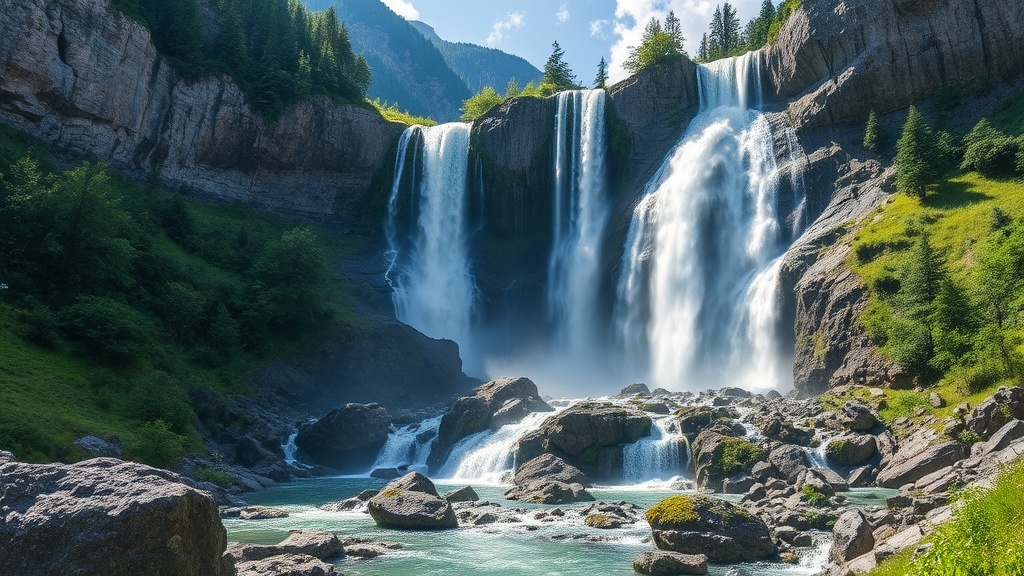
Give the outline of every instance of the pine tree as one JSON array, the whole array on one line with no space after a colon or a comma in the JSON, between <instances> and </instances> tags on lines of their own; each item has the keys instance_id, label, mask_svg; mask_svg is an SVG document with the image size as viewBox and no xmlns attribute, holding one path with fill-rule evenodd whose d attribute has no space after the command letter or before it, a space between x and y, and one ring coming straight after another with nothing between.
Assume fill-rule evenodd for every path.
<instances>
[{"instance_id":1,"label":"pine tree","mask_svg":"<svg viewBox=\"0 0 1024 576\"><path fill-rule=\"evenodd\" d=\"M722 7L722 50L723 56L728 56L741 46L740 37L740 22L737 16L736 9L726 1Z\"/></svg>"},{"instance_id":2,"label":"pine tree","mask_svg":"<svg viewBox=\"0 0 1024 576\"><path fill-rule=\"evenodd\" d=\"M710 59L709 47L708 40L708 34L704 33L702 37L698 51L698 60L705 61Z\"/></svg>"},{"instance_id":3,"label":"pine tree","mask_svg":"<svg viewBox=\"0 0 1024 576\"><path fill-rule=\"evenodd\" d=\"M717 5L711 21L708 38L707 57L708 61L722 58L725 54L722 48L724 41L724 30L723 17L721 5Z\"/></svg>"},{"instance_id":4,"label":"pine tree","mask_svg":"<svg viewBox=\"0 0 1024 576\"><path fill-rule=\"evenodd\" d=\"M516 97L520 95L522 91L517 80L513 77L508 81L505 92L504 96L505 100Z\"/></svg>"},{"instance_id":5,"label":"pine tree","mask_svg":"<svg viewBox=\"0 0 1024 576\"><path fill-rule=\"evenodd\" d=\"M551 86L556 91L568 90L576 88L577 84L576 78L568 64L564 60L564 52L556 40L553 44L553 51L551 55L544 66L542 83Z\"/></svg>"},{"instance_id":6,"label":"pine tree","mask_svg":"<svg viewBox=\"0 0 1024 576\"><path fill-rule=\"evenodd\" d=\"M666 18L665 23L663 28L665 33L669 35L674 43L678 46L680 52L683 52L683 46L685 42L685 38L683 34L680 21L673 11L670 11Z\"/></svg>"},{"instance_id":7,"label":"pine tree","mask_svg":"<svg viewBox=\"0 0 1024 576\"><path fill-rule=\"evenodd\" d=\"M930 161L933 151L933 138L931 129L916 108L912 106L897 143L896 168L896 181L898 191L917 196L923 201L927 193L928 187L934 180L935 171Z\"/></svg>"},{"instance_id":8,"label":"pine tree","mask_svg":"<svg viewBox=\"0 0 1024 576\"><path fill-rule=\"evenodd\" d=\"M884 129L879 123L877 115L875 111L871 110L866 124L865 133L863 144L865 148L878 155L884 145L885 139Z\"/></svg>"},{"instance_id":9,"label":"pine tree","mask_svg":"<svg viewBox=\"0 0 1024 576\"><path fill-rule=\"evenodd\" d=\"M597 75L594 82L594 89L602 89L606 88L607 80L608 82L607 66L606 60L602 57L599 63Z\"/></svg>"}]
</instances>

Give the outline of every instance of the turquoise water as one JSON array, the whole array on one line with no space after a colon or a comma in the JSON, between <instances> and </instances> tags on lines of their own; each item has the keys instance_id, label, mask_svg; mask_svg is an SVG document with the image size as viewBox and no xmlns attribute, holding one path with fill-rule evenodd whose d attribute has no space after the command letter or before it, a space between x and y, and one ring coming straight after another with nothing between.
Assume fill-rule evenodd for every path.
<instances>
[{"instance_id":1,"label":"turquoise water","mask_svg":"<svg viewBox=\"0 0 1024 576\"><path fill-rule=\"evenodd\" d=\"M347 559L338 562L337 571L352 576L411 576L502 575L557 576L632 575L631 561L643 550L652 549L649 527L644 523L621 529L603 530L586 527L576 516L552 525L535 521L527 515L528 523L484 526L437 532L400 531L378 528L366 513L336 513L319 510L316 505L345 499L365 489L382 487L385 482L366 478L329 478L282 484L247 497L248 503L283 508L292 514L288 518L258 521L224 520L230 541L278 543L293 529L315 529L332 531L341 535L401 543L403 548L371 560ZM827 552L827 538L823 534L821 548L803 558L800 566L764 563L711 568L711 574L719 576L762 576L809 575L818 571ZM617 487L592 489L597 500L613 502L627 501L645 508L676 492ZM474 486L481 498L509 507L545 509L554 507L508 502L502 496L506 487ZM888 491L861 490L855 492L857 505L883 505ZM439 492L462 486L442 482L438 483ZM565 510L585 507L578 504L559 507Z\"/></svg>"}]
</instances>

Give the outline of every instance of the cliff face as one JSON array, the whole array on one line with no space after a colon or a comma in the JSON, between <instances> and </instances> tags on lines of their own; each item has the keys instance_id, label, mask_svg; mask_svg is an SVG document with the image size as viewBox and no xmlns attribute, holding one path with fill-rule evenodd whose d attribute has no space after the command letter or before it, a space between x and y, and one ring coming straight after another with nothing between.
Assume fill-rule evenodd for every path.
<instances>
[{"instance_id":1,"label":"cliff face","mask_svg":"<svg viewBox=\"0 0 1024 576\"><path fill-rule=\"evenodd\" d=\"M393 162L391 149L403 126L384 121L374 110L320 99L291 107L276 121L268 121L251 111L241 90L227 78L213 78L195 82L185 82L156 51L144 26L119 14L107 0L7 0L0 24L0 120L59 146L95 156L134 176L156 176L165 187L185 189L202 197L224 201L240 201L264 209L309 217L330 218L350 230L367 231L379 224L368 209L375 181Z\"/></svg>"},{"instance_id":2,"label":"cliff face","mask_svg":"<svg viewBox=\"0 0 1024 576\"><path fill-rule=\"evenodd\" d=\"M872 108L881 113L899 110L930 97L944 87L969 88L975 82L1007 80L1024 73L1024 3L1015 0L805 0L783 27L778 40L767 49L768 65L776 97L789 101L789 113L799 127L816 127L865 119Z\"/></svg>"}]
</instances>

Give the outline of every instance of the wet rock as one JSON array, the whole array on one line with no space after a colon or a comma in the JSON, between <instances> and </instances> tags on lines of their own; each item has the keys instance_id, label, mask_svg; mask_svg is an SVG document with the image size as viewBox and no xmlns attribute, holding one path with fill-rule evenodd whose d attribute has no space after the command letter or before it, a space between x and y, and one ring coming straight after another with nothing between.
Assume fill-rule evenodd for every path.
<instances>
[{"instance_id":1,"label":"wet rock","mask_svg":"<svg viewBox=\"0 0 1024 576\"><path fill-rule=\"evenodd\" d=\"M385 554L391 550L398 550L402 548L401 544L396 542L378 541L373 541L361 538L347 537L341 540L347 556L351 558L355 558L366 559L378 557Z\"/></svg>"},{"instance_id":2,"label":"wet rock","mask_svg":"<svg viewBox=\"0 0 1024 576\"><path fill-rule=\"evenodd\" d=\"M442 465L447 459L453 446L467 436L490 429L495 430L507 424L517 423L530 414L538 412L550 412L554 409L541 398L535 384L527 378L502 378L487 383L477 388L471 396L460 398L442 418L437 438L432 446L427 465L434 469Z\"/></svg>"},{"instance_id":3,"label":"wet rock","mask_svg":"<svg viewBox=\"0 0 1024 576\"><path fill-rule=\"evenodd\" d=\"M1024 420L1024 387L1002 387L995 394L977 406L965 421L966 428L986 440L1012 420Z\"/></svg>"},{"instance_id":4,"label":"wet rock","mask_svg":"<svg viewBox=\"0 0 1024 576\"><path fill-rule=\"evenodd\" d=\"M231 543L226 550L226 554L232 557L236 563L258 560L286 554L310 556L322 560L345 557L345 551L342 543L336 535L329 532L313 530L293 530L281 543L274 545L265 545L241 543Z\"/></svg>"},{"instance_id":5,"label":"wet rock","mask_svg":"<svg viewBox=\"0 0 1024 576\"><path fill-rule=\"evenodd\" d=\"M707 557L703 555L692 555L666 551L644 551L633 561L633 570L638 573L653 576L698 575L708 574Z\"/></svg>"},{"instance_id":6,"label":"wet rock","mask_svg":"<svg viewBox=\"0 0 1024 576\"><path fill-rule=\"evenodd\" d=\"M737 474L748 475L755 464L765 457L764 450L754 444L742 439L723 435L706 429L698 436L693 445L693 459L696 472L696 482L698 486L718 491L723 489L722 481ZM750 484L754 483L752 478Z\"/></svg>"},{"instance_id":7,"label":"wet rock","mask_svg":"<svg viewBox=\"0 0 1024 576\"><path fill-rule=\"evenodd\" d=\"M510 500L516 500L531 503L552 505L594 501L596 499L580 484L576 483L572 484L556 481L540 481L516 487L506 492L505 497Z\"/></svg>"},{"instance_id":8,"label":"wet rock","mask_svg":"<svg viewBox=\"0 0 1024 576\"><path fill-rule=\"evenodd\" d=\"M411 529L433 529L456 528L459 524L451 504L439 496L433 483L420 474L413 472L404 477L394 480L384 487L379 494L370 499L368 503L368 513L380 527Z\"/></svg>"},{"instance_id":9,"label":"wet rock","mask_svg":"<svg viewBox=\"0 0 1024 576\"><path fill-rule=\"evenodd\" d=\"M871 551L874 547L875 542L872 529L868 521L860 510L849 510L841 515L833 529L834 542L831 551L831 557L840 562L847 562Z\"/></svg>"},{"instance_id":10,"label":"wet rock","mask_svg":"<svg viewBox=\"0 0 1024 576\"><path fill-rule=\"evenodd\" d=\"M296 445L312 458L316 463L333 468L343 473L364 473L374 462L380 449L385 443L390 432L391 418L386 409L377 404L348 404L332 411L316 422L301 427L295 441Z\"/></svg>"},{"instance_id":11,"label":"wet rock","mask_svg":"<svg viewBox=\"0 0 1024 576\"><path fill-rule=\"evenodd\" d=\"M647 385L642 383L634 383L625 387L619 392L619 396L626 398L638 395L643 395L647 396L651 395L651 392Z\"/></svg>"},{"instance_id":12,"label":"wet rock","mask_svg":"<svg viewBox=\"0 0 1024 576\"><path fill-rule=\"evenodd\" d=\"M612 529L634 524L643 516L643 510L637 506L626 502L616 503L598 502L585 507L579 513L584 519L586 525L595 528Z\"/></svg>"},{"instance_id":13,"label":"wet rock","mask_svg":"<svg viewBox=\"0 0 1024 576\"><path fill-rule=\"evenodd\" d=\"M238 576L332 576L337 574L332 566L312 556L291 554L283 554L257 560L240 562L236 567Z\"/></svg>"},{"instance_id":14,"label":"wet rock","mask_svg":"<svg viewBox=\"0 0 1024 576\"><path fill-rule=\"evenodd\" d=\"M229 560L223 558L227 538L215 502L208 494L188 486L183 478L171 472L109 458L100 458L69 465L57 464L39 465L0 461L0 509L4 517L0 527L4 574L75 574L85 576L106 576L114 574L144 574L154 576L228 576L234 573Z\"/></svg>"},{"instance_id":15,"label":"wet rock","mask_svg":"<svg viewBox=\"0 0 1024 576\"><path fill-rule=\"evenodd\" d=\"M859 434L848 434L832 440L827 444L825 452L827 458L832 464L843 467L859 465L871 459L876 454L877 444L874 436Z\"/></svg>"},{"instance_id":16,"label":"wet rock","mask_svg":"<svg viewBox=\"0 0 1024 576\"><path fill-rule=\"evenodd\" d=\"M754 560L773 555L774 547L767 526L758 518L740 506L719 499L703 496L674 496L662 501L648 511L646 517L652 528L653 540L659 549L691 554L705 554L711 563L730 563Z\"/></svg>"},{"instance_id":17,"label":"wet rock","mask_svg":"<svg viewBox=\"0 0 1024 576\"><path fill-rule=\"evenodd\" d=\"M519 457L527 461L546 453L554 454L593 477L612 478L621 473L621 449L623 445L632 443L648 435L652 425L651 417L632 407L625 407L607 403L582 402L548 418L541 427L520 439L518 446Z\"/></svg>"},{"instance_id":18,"label":"wet rock","mask_svg":"<svg viewBox=\"0 0 1024 576\"><path fill-rule=\"evenodd\" d=\"M951 465L965 457L964 446L954 440L928 447L916 453L909 452L906 448L902 449L889 465L882 469L877 478L878 485L887 488L897 488L905 484L913 482L931 473ZM898 454L903 454L907 452L905 458L900 458Z\"/></svg>"},{"instance_id":19,"label":"wet rock","mask_svg":"<svg viewBox=\"0 0 1024 576\"><path fill-rule=\"evenodd\" d=\"M285 518L289 516L288 512L284 510L276 508L259 506L243 507L239 513L239 518L243 520L261 520Z\"/></svg>"},{"instance_id":20,"label":"wet rock","mask_svg":"<svg viewBox=\"0 0 1024 576\"><path fill-rule=\"evenodd\" d=\"M447 492L442 497L451 503L464 502L475 502L480 500L479 496L471 486L467 486L465 487Z\"/></svg>"},{"instance_id":21,"label":"wet rock","mask_svg":"<svg viewBox=\"0 0 1024 576\"><path fill-rule=\"evenodd\" d=\"M847 479L848 485L852 488L859 488L871 485L874 481L878 471L874 466L866 465L854 469L849 475Z\"/></svg>"},{"instance_id":22,"label":"wet rock","mask_svg":"<svg viewBox=\"0 0 1024 576\"><path fill-rule=\"evenodd\" d=\"M543 454L526 462L518 467L514 476L513 483L517 486L525 486L539 482L556 481L568 484L580 484L587 488L591 485L589 480L585 474L577 468L568 464L560 458L552 454Z\"/></svg>"},{"instance_id":23,"label":"wet rock","mask_svg":"<svg viewBox=\"0 0 1024 576\"><path fill-rule=\"evenodd\" d=\"M847 401L839 415L838 414L840 423L851 431L868 431L874 428L880 421L876 413L868 406L859 402Z\"/></svg>"},{"instance_id":24,"label":"wet rock","mask_svg":"<svg viewBox=\"0 0 1024 576\"><path fill-rule=\"evenodd\" d=\"M675 414L679 421L681 432L686 435L692 438L701 432L717 423L723 419L734 419L739 416L733 409L723 408L716 408L705 406L693 406L681 408Z\"/></svg>"},{"instance_id":25,"label":"wet rock","mask_svg":"<svg viewBox=\"0 0 1024 576\"><path fill-rule=\"evenodd\" d=\"M402 473L396 468L377 468L372 471L370 475L373 478L389 480L401 477Z\"/></svg>"},{"instance_id":26,"label":"wet rock","mask_svg":"<svg viewBox=\"0 0 1024 576\"><path fill-rule=\"evenodd\" d=\"M800 447L791 445L783 445L771 451L768 456L768 462L777 470L779 477L791 483L795 482L801 471L807 467L808 464L806 452Z\"/></svg>"}]
</instances>

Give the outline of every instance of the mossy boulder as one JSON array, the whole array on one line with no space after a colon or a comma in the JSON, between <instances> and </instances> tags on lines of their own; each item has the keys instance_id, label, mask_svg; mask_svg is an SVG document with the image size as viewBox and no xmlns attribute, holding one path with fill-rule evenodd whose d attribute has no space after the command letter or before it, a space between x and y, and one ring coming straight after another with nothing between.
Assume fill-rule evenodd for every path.
<instances>
[{"instance_id":1,"label":"mossy boulder","mask_svg":"<svg viewBox=\"0 0 1024 576\"><path fill-rule=\"evenodd\" d=\"M430 480L418 473L414 472L393 481L368 501L368 511L378 526L389 528L412 529L437 529L456 528L459 523L450 502L438 495L436 488Z\"/></svg>"},{"instance_id":2,"label":"mossy boulder","mask_svg":"<svg viewBox=\"0 0 1024 576\"><path fill-rule=\"evenodd\" d=\"M839 466L853 466L865 463L875 455L877 447L876 438L870 435L847 435L834 439L828 443L825 450L827 459L833 464Z\"/></svg>"},{"instance_id":3,"label":"mossy boulder","mask_svg":"<svg viewBox=\"0 0 1024 576\"><path fill-rule=\"evenodd\" d=\"M652 529L654 543L659 549L688 554L705 554L711 563L724 564L756 560L770 556L775 552L768 527L764 522L742 507L720 499L706 496L687 496L679 495L663 500L647 511L646 518Z\"/></svg>"},{"instance_id":4,"label":"mossy boulder","mask_svg":"<svg viewBox=\"0 0 1024 576\"><path fill-rule=\"evenodd\" d=\"M749 473L754 465L767 457L767 452L757 445L742 439L721 434L711 431L703 431L696 439L693 446L697 485L717 491L722 490L722 480L743 473Z\"/></svg>"},{"instance_id":5,"label":"mossy boulder","mask_svg":"<svg viewBox=\"0 0 1024 576\"><path fill-rule=\"evenodd\" d=\"M679 421L681 432L691 437L719 423L734 420L738 415L734 409L726 407L694 406L678 409L674 415Z\"/></svg>"}]
</instances>

